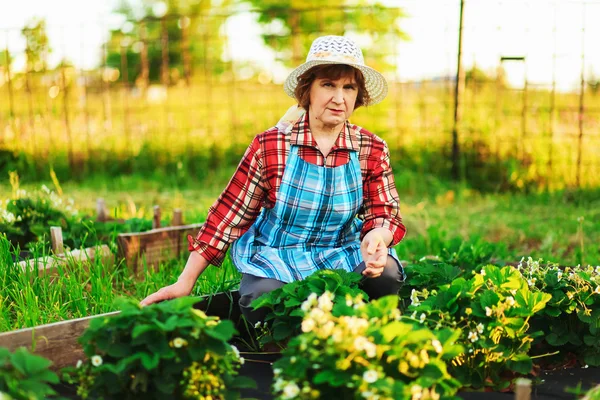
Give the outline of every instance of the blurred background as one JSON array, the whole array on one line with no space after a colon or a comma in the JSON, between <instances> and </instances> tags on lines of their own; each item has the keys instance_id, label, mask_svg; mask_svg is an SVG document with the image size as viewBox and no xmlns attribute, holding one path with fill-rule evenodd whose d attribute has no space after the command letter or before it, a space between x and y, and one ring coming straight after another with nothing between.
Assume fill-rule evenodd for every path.
<instances>
[{"instance_id":1,"label":"blurred background","mask_svg":"<svg viewBox=\"0 0 600 400\"><path fill-rule=\"evenodd\" d=\"M324 34L346 35L356 40L363 49L367 64L386 74L391 92L382 104L358 110L351 120L387 140L396 167L460 181L482 191L526 191L596 187L600 181L600 51L600 0L426 0L331 0L326 3L314 0L85 0L28 0L13 3L0 13L0 176L8 177L8 171L17 171L23 181L46 180L51 169L61 181L81 181L94 176L138 175L200 181L218 169L234 167L253 136L273 125L294 101L283 93L282 84L288 72L303 61L313 39Z\"/></svg>"}]
</instances>

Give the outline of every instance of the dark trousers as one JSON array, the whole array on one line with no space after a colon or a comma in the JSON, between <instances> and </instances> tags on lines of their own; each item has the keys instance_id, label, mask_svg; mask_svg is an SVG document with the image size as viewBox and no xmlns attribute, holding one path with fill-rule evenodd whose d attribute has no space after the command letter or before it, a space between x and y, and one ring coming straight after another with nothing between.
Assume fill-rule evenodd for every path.
<instances>
[{"instance_id":1,"label":"dark trousers","mask_svg":"<svg viewBox=\"0 0 600 400\"><path fill-rule=\"evenodd\" d=\"M252 310L251 303L260 296L283 286L286 283L275 279L259 277L248 274L242 274L242 278L239 291L241 297L239 303L240 308L243 314L248 321L253 324L259 321L263 321L266 316L267 310L265 309ZM384 296L398 293L404 280L404 273L400 264L392 257L388 257L387 263L381 276L374 278L363 277L360 283L359 287L368 294L370 299L377 299ZM354 269L354 273L362 273L365 268L364 261Z\"/></svg>"}]
</instances>

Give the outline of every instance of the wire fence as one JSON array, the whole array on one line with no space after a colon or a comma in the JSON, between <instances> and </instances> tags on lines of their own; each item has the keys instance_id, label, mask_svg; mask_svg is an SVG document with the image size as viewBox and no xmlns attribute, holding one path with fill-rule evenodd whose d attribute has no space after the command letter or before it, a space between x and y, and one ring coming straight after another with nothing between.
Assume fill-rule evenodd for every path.
<instances>
[{"instance_id":1,"label":"wire fence","mask_svg":"<svg viewBox=\"0 0 600 400\"><path fill-rule=\"evenodd\" d=\"M364 48L366 63L384 72L391 91L382 104L357 111L351 120L386 139L392 150L400 150L418 159L421 151L441 151L446 165L457 162L461 175L469 174L474 162L517 162L510 178L517 187L531 181L549 187L588 187L600 184L600 49L593 41L600 36L600 25L591 22L600 17L600 1L443 1L433 2L396 1L394 7L270 8L257 9L231 5L193 13L121 21L120 27L91 23L42 27L48 38L59 37L52 51L65 57L52 63L48 46L40 45L40 30L4 29L6 48L0 58L0 150L16 164L21 154L39 169L64 162L69 171L91 170L114 162L114 158L138 159L132 169L174 164L196 164L202 148L215 161L215 153L231 151L239 157L253 136L274 124L294 101L284 94L281 83L289 70L301 62L312 39L323 34L344 34L352 37ZM90 40L92 30L106 32L102 40ZM452 159L453 131L455 135L458 159ZM60 51L67 48L79 48L79 54ZM141 154L152 154L147 160Z\"/></svg>"}]
</instances>

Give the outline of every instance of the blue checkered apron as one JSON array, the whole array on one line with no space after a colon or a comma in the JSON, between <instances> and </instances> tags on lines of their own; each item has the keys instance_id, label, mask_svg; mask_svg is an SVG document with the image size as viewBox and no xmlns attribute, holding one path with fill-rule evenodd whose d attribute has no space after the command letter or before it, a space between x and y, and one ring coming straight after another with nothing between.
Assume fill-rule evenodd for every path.
<instances>
[{"instance_id":1,"label":"blue checkered apron","mask_svg":"<svg viewBox=\"0 0 600 400\"><path fill-rule=\"evenodd\" d=\"M235 266L241 272L256 276L276 279L287 283L303 279L320 269L343 269L350 272L363 261L360 249L360 236L362 221L355 217L361 206L363 197L361 168L356 151L350 151L350 160L347 164L336 167L321 167L302 160L298 153L298 146L292 144L274 208L269 209L263 208L254 224L232 246L232 258ZM397 258L395 251L389 248L389 254Z\"/></svg>"}]
</instances>

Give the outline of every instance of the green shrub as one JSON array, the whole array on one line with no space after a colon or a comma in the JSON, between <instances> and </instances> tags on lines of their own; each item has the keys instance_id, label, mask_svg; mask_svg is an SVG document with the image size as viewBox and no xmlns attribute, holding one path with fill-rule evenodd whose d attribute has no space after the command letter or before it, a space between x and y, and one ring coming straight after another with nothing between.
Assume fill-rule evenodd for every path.
<instances>
[{"instance_id":1,"label":"green shrub","mask_svg":"<svg viewBox=\"0 0 600 400\"><path fill-rule=\"evenodd\" d=\"M73 380L79 383L78 393L82 398L127 399L200 399L204 396L232 399L239 398L240 387L252 386L252 381L237 375L239 366L244 362L235 348L228 344L235 331L231 320L220 321L215 317L207 317L202 311L191 308L198 300L194 298L180 298L142 308L134 300L121 300L120 305L122 311L117 315L92 320L89 327L79 339L88 360L70 372Z\"/></svg>"},{"instance_id":2,"label":"green shrub","mask_svg":"<svg viewBox=\"0 0 600 400\"><path fill-rule=\"evenodd\" d=\"M459 382L448 374L446 364L463 352L463 347L455 344L461 331L450 329L429 330L400 315L397 296L388 296L365 304L360 297L347 297L338 302L336 295L326 292L318 298L306 300L303 307L302 333L290 341L281 359L274 364L275 381L272 389L278 399L312 399L321 398L344 399L387 399L398 398L429 399L452 398L460 386Z\"/></svg>"},{"instance_id":3,"label":"green shrub","mask_svg":"<svg viewBox=\"0 0 600 400\"><path fill-rule=\"evenodd\" d=\"M17 400L42 400L55 395L56 393L49 384L55 384L59 382L57 375L48 369L52 362L44 358L30 353L24 348L19 348L12 353L6 348L0 347L0 398L5 398Z\"/></svg>"}]
</instances>

